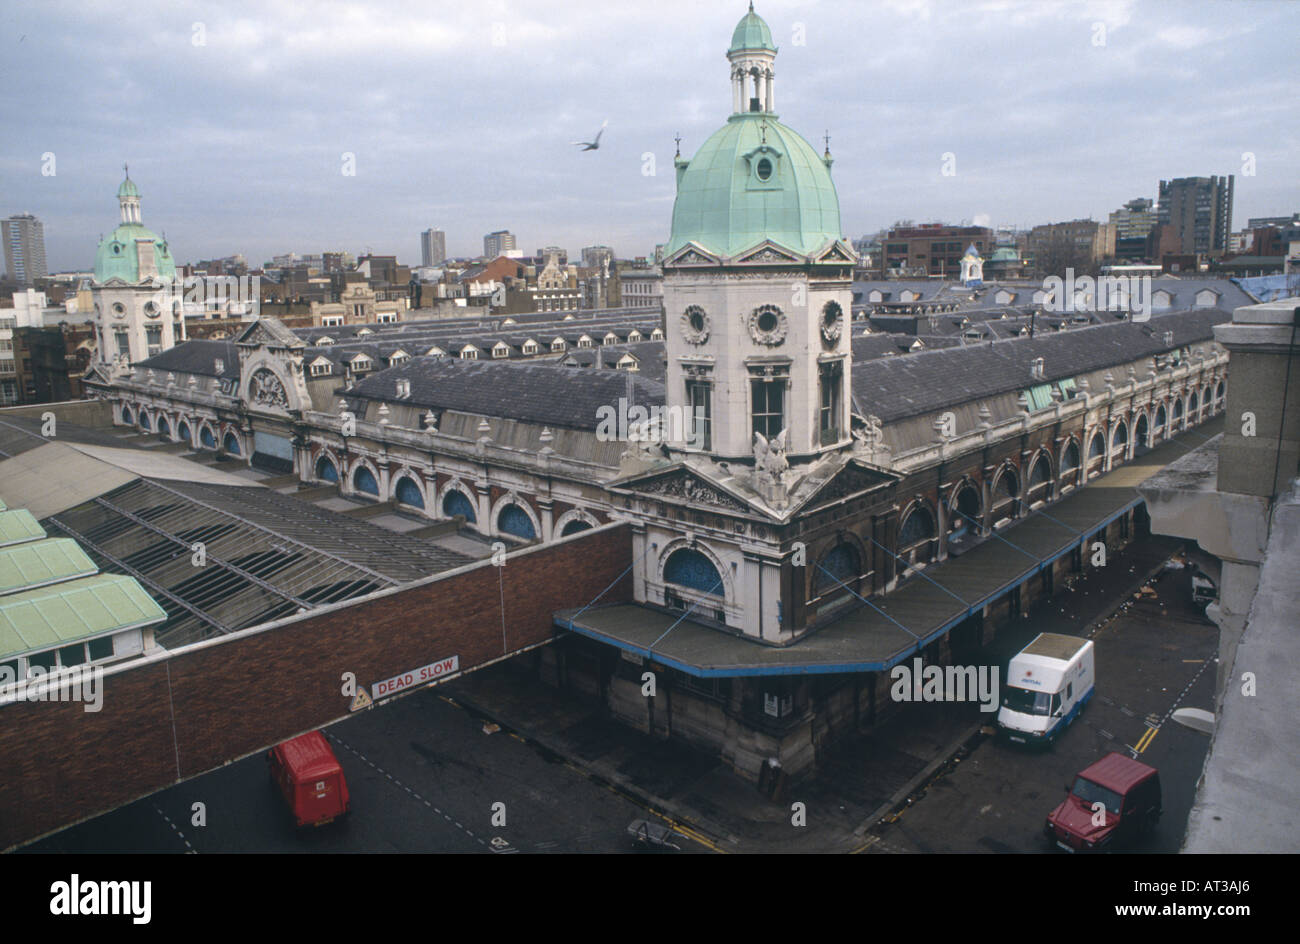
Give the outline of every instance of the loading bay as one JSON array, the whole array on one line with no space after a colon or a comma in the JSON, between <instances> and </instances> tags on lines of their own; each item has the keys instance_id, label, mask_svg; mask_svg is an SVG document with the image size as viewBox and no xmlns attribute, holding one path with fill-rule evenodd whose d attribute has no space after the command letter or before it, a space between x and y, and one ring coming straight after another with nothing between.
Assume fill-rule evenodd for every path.
<instances>
[{"instance_id":1,"label":"loading bay","mask_svg":"<svg viewBox=\"0 0 1300 944\"><path fill-rule=\"evenodd\" d=\"M326 730L352 789L352 816L320 829L294 833L270 787L262 755L252 756L47 837L23 851L88 853L375 852L541 853L635 851L626 827L638 818L673 827L685 852L1039 853L1049 851L1041 826L1075 772L1113 749L1137 757L1161 770L1165 811L1159 827L1136 851L1178 852L1209 738L1170 719L1176 707L1212 707L1218 630L1191 604L1190 575L1178 562L1178 542L1148 536L1137 540L1001 635L986 653L989 662L1004 661L1040 631L1086 633L1096 641L1098 690L1084 712L1049 751L1028 753L990 737L990 716L971 704L910 704L869 734L835 747L815 777L775 799L763 795L717 760L685 746L650 739L605 717L597 705L543 686L511 662L365 710Z\"/></svg>"}]
</instances>

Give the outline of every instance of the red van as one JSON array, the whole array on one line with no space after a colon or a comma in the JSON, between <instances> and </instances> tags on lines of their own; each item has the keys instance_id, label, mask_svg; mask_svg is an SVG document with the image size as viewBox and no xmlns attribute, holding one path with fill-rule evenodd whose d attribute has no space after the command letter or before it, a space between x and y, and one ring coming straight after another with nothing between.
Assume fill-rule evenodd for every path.
<instances>
[{"instance_id":1,"label":"red van","mask_svg":"<svg viewBox=\"0 0 1300 944\"><path fill-rule=\"evenodd\" d=\"M347 814L350 809L350 797L341 766L326 739L319 731L313 731L279 744L268 752L267 757L272 782L282 795L294 817L297 827L324 825Z\"/></svg>"},{"instance_id":2,"label":"red van","mask_svg":"<svg viewBox=\"0 0 1300 944\"><path fill-rule=\"evenodd\" d=\"M1162 813L1160 780L1156 769L1117 752L1112 752L1079 773L1065 800L1048 815L1044 830L1047 838L1060 848L1072 852L1108 851L1151 831Z\"/></svg>"}]
</instances>

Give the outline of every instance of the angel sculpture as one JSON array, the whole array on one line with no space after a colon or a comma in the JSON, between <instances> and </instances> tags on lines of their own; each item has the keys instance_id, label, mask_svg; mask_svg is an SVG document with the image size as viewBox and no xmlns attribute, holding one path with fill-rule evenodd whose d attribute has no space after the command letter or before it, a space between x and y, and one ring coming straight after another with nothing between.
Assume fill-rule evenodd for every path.
<instances>
[{"instance_id":1,"label":"angel sculpture","mask_svg":"<svg viewBox=\"0 0 1300 944\"><path fill-rule=\"evenodd\" d=\"M783 429L779 434L770 441L759 432L755 431L754 453L756 468L767 473L775 480L779 482L783 473L788 469L788 463L785 456L787 429Z\"/></svg>"}]
</instances>

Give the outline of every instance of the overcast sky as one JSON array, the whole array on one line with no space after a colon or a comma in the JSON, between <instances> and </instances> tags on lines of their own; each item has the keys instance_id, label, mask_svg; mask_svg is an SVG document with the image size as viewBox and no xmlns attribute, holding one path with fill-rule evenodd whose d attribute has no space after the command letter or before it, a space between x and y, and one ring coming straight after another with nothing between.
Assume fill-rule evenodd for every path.
<instances>
[{"instance_id":1,"label":"overcast sky","mask_svg":"<svg viewBox=\"0 0 1300 944\"><path fill-rule=\"evenodd\" d=\"M181 262L242 252L256 265L278 252L367 249L419 263L419 231L443 228L452 255L477 255L489 230L511 229L526 253L545 245L611 244L622 257L649 253L668 237L674 192L673 135L688 157L731 113L726 47L746 2L609 2L183 3L3 4L0 20L0 215L31 211L44 221L50 270L89 269L99 237L117 224L116 190L125 161L142 192L144 223L166 233ZM759 0L777 45L776 102L781 119L820 148L829 129L844 232L851 239L901 219L1021 225L1107 214L1135 196L1154 197L1161 177L1237 174L1234 229L1253 217L1300 211L1300 70L1295 66L1300 4L1271 2L1065 3L1008 0L865 3ZM590 137L609 120L599 151L581 153L569 142ZM345 176L345 153L354 155L355 175ZM949 151L957 173L941 173Z\"/></svg>"}]
</instances>

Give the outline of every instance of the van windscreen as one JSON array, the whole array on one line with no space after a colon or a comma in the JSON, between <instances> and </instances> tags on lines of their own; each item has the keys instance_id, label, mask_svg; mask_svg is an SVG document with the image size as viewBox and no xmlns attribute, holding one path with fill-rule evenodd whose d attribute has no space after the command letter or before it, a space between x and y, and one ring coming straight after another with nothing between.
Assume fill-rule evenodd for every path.
<instances>
[{"instance_id":1,"label":"van windscreen","mask_svg":"<svg viewBox=\"0 0 1300 944\"><path fill-rule=\"evenodd\" d=\"M1121 796L1113 791L1080 776L1076 778L1072 793L1090 807L1096 802L1101 801L1109 814L1118 816L1120 812Z\"/></svg>"},{"instance_id":2,"label":"van windscreen","mask_svg":"<svg viewBox=\"0 0 1300 944\"><path fill-rule=\"evenodd\" d=\"M1034 715L1048 715L1051 703L1049 694L1012 686L1006 686L1003 691L1002 706L1019 713Z\"/></svg>"}]
</instances>

